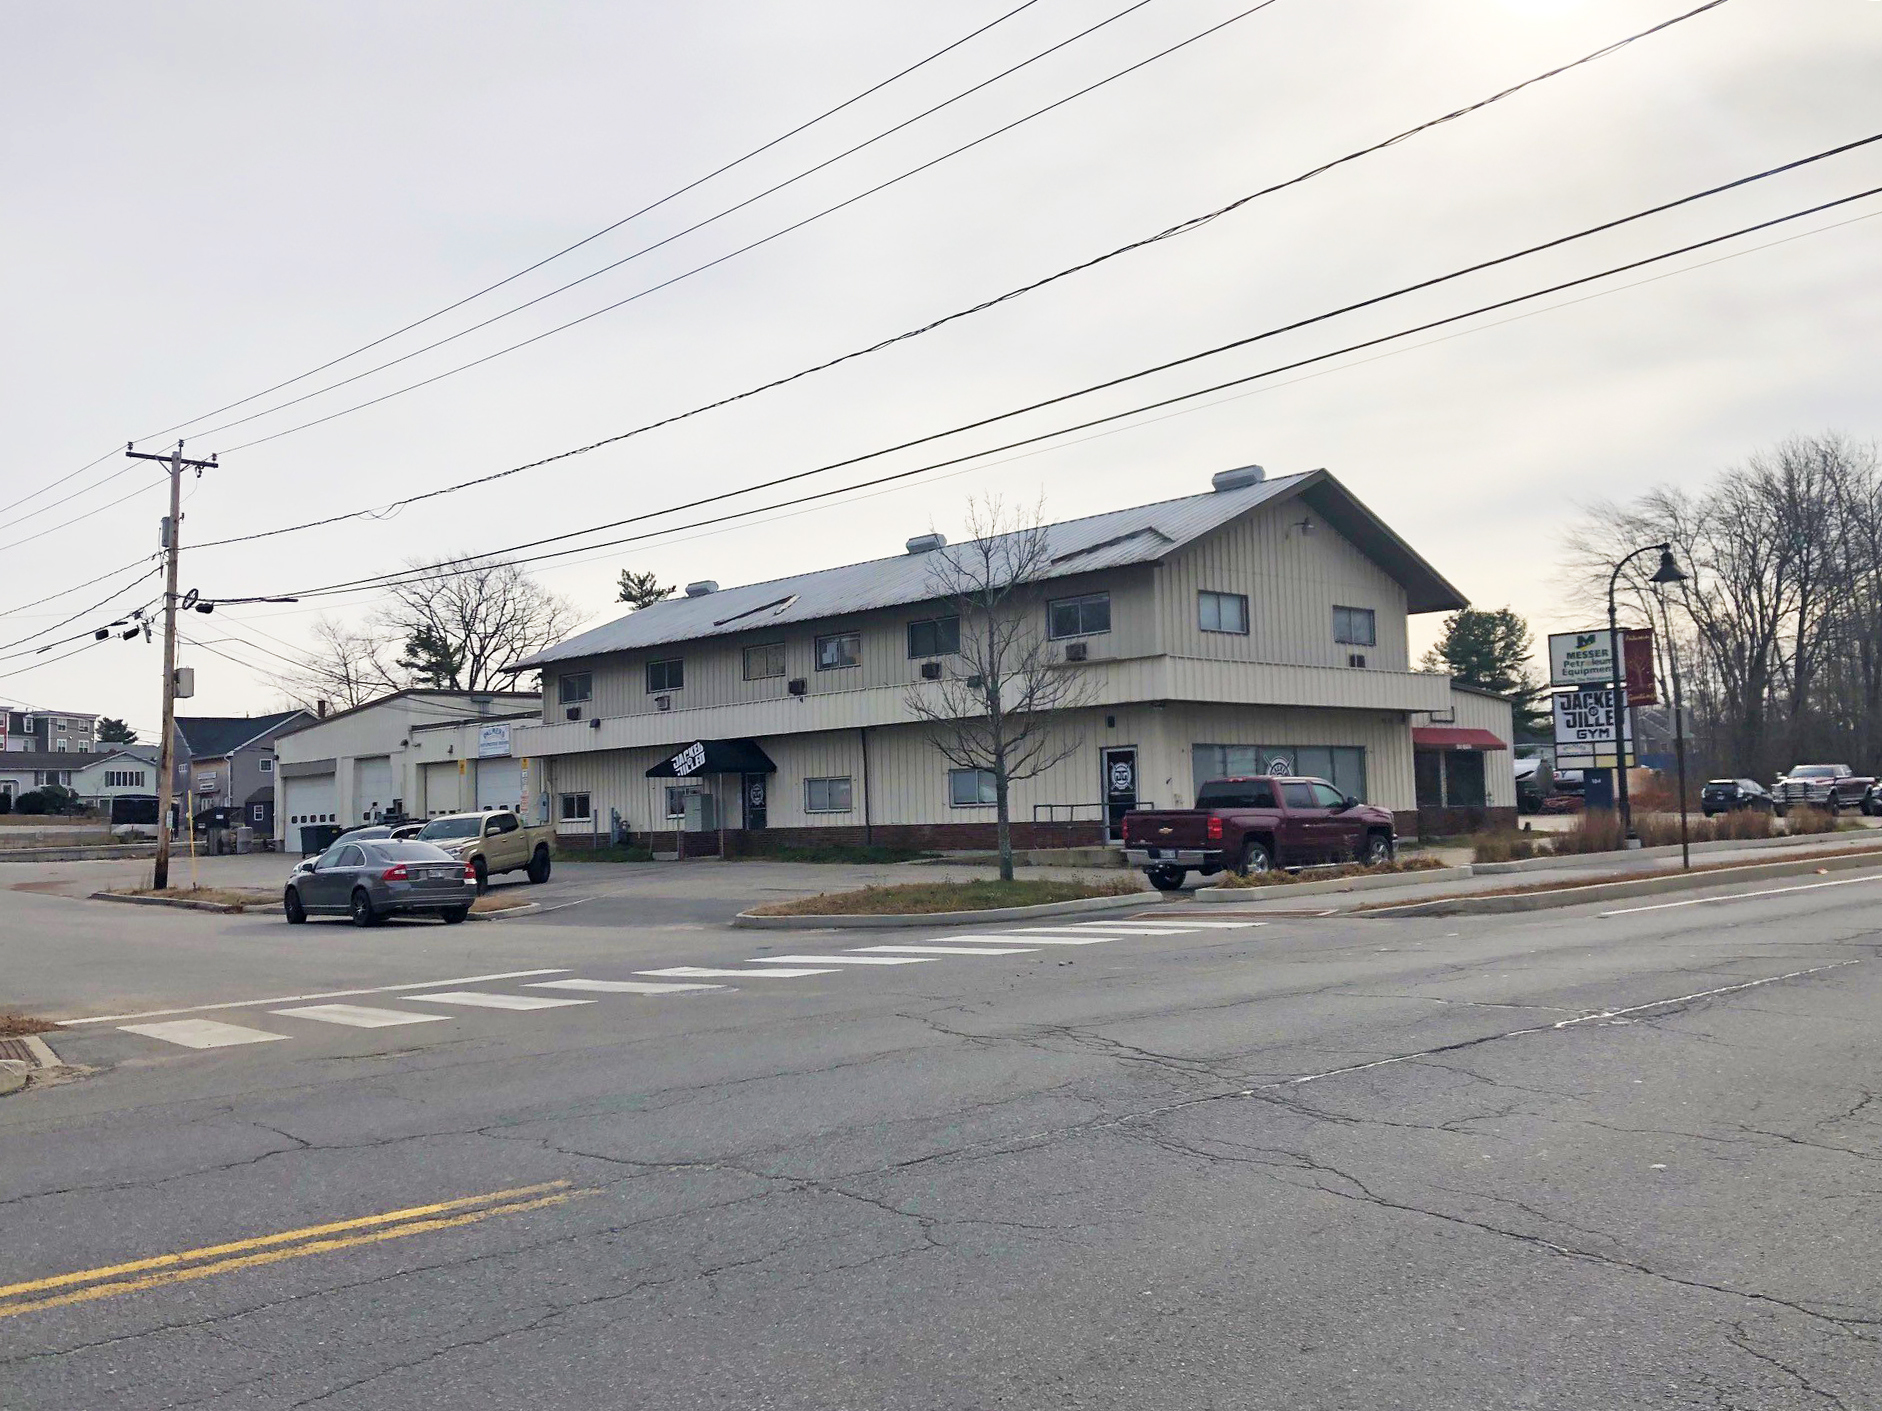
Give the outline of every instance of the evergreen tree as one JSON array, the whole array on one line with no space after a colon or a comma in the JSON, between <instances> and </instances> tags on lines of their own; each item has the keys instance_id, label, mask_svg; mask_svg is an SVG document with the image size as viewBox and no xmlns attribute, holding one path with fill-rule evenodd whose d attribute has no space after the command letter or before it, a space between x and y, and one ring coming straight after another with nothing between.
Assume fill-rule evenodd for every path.
<instances>
[{"instance_id":1,"label":"evergreen tree","mask_svg":"<svg viewBox=\"0 0 1882 1411\"><path fill-rule=\"evenodd\" d=\"M1548 728L1549 714L1542 706L1546 688L1532 675L1533 636L1524 618L1506 607L1492 611L1464 609L1446 618L1444 634L1424 657L1424 669L1447 674L1461 684L1507 696L1512 700L1517 732L1537 736Z\"/></svg>"}]
</instances>

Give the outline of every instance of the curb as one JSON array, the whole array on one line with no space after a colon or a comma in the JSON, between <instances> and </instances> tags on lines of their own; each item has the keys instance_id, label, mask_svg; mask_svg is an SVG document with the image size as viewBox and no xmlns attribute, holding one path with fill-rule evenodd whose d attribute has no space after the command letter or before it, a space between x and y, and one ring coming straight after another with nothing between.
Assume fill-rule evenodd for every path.
<instances>
[{"instance_id":1,"label":"curb","mask_svg":"<svg viewBox=\"0 0 1882 1411\"><path fill-rule=\"evenodd\" d=\"M1677 873L1666 876L1587 885L1500 896L1461 896L1366 909L1364 915L1376 917L1456 916L1510 914L1716 887L1742 881L1757 881L1882 866L1882 850L1843 856L1753 864L1694 873Z\"/></svg>"},{"instance_id":2,"label":"curb","mask_svg":"<svg viewBox=\"0 0 1882 1411\"><path fill-rule=\"evenodd\" d=\"M1598 866L1618 858L1654 858L1677 857L1681 851L1678 843L1650 848L1529 858L1506 862L1472 864L1476 875L1487 876L1542 870L1553 867ZM1693 855L1731 851L1756 851L1768 848L1774 850L1814 845L1859 847L1867 840L1852 834L1804 834L1771 839L1727 840L1691 843L1690 850Z\"/></svg>"},{"instance_id":3,"label":"curb","mask_svg":"<svg viewBox=\"0 0 1882 1411\"><path fill-rule=\"evenodd\" d=\"M1214 903L1243 903L1252 901L1367 890L1432 882L1446 882L1466 879L1473 875L1473 866L1467 864L1450 867L1353 877L1324 879L1320 881L1244 888L1216 886L1196 889L1191 895L1195 901Z\"/></svg>"},{"instance_id":4,"label":"curb","mask_svg":"<svg viewBox=\"0 0 1882 1411\"><path fill-rule=\"evenodd\" d=\"M5 1096L26 1087L35 1072L47 1070L61 1066L60 1061L45 1041L37 1035L15 1036L16 1041L25 1046L33 1056L33 1062L30 1066L18 1060L0 1060L0 1096Z\"/></svg>"},{"instance_id":5,"label":"curb","mask_svg":"<svg viewBox=\"0 0 1882 1411\"><path fill-rule=\"evenodd\" d=\"M465 917L469 921L498 921L512 917L525 915L544 910L540 902L528 902L519 906L485 913L478 913L473 910Z\"/></svg>"},{"instance_id":6,"label":"curb","mask_svg":"<svg viewBox=\"0 0 1882 1411\"><path fill-rule=\"evenodd\" d=\"M1028 906L952 912L875 915L755 915L749 912L740 913L731 922L734 928L778 930L809 929L877 929L976 924L1070 914L1121 910L1164 903L1163 895L1155 892L1090 898Z\"/></svg>"},{"instance_id":7,"label":"curb","mask_svg":"<svg viewBox=\"0 0 1882 1411\"><path fill-rule=\"evenodd\" d=\"M128 895L106 892L89 893L89 899L124 904L156 906L225 914L242 914L247 908L231 904L173 898ZM253 905L258 907L265 904L259 899Z\"/></svg>"},{"instance_id":8,"label":"curb","mask_svg":"<svg viewBox=\"0 0 1882 1411\"><path fill-rule=\"evenodd\" d=\"M80 860L135 859L154 858L156 849L150 844L129 844L125 845L76 845L57 847L0 850L0 863L20 863Z\"/></svg>"}]
</instances>

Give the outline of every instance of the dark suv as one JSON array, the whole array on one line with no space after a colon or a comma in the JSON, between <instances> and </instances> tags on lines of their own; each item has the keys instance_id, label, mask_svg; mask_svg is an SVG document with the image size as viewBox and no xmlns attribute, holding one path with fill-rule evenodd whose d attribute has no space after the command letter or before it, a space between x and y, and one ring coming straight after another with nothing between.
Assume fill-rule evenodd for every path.
<instances>
[{"instance_id":1,"label":"dark suv","mask_svg":"<svg viewBox=\"0 0 1882 1411\"><path fill-rule=\"evenodd\" d=\"M1754 780L1741 778L1737 779L1715 779L1707 781L1701 791L1701 808L1707 818L1719 813L1750 809L1775 812L1776 803L1770 792Z\"/></svg>"}]
</instances>

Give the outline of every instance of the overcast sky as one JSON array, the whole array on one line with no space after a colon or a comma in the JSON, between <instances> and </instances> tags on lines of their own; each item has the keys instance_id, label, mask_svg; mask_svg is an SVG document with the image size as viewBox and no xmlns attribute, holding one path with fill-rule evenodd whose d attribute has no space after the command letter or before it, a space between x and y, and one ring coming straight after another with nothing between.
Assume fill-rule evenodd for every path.
<instances>
[{"instance_id":1,"label":"overcast sky","mask_svg":"<svg viewBox=\"0 0 1882 1411\"><path fill-rule=\"evenodd\" d=\"M188 455L221 452L222 467L188 483L183 584L210 597L278 593L533 539L862 453L1277 325L1882 130L1882 4L1872 0L1738 0L1479 113L1168 241L899 347L672 428L425 505L243 546L188 552L187 545L383 503L610 435L897 333L1290 176L1694 7L1688 0L1284 0L926 172L571 330L368 409L240 451L241 444L432 376L724 256L1224 20L1253 0L1153 0L1099 31L777 194L448 346L226 431L211 428L372 367L670 236L1122 10L1129 0L1038 0L1018 15L831 119L507 287L321 375L186 428ZM61 483L0 517L1 610L130 563L156 548L163 478L147 466L119 476L121 447L302 373L475 291L667 194L995 18L1019 0L756 3L5 3L0 6L2 504ZM1515 606L1539 631L1578 625L1562 611L1557 540L1586 502L1667 481L1689 486L1783 435L1826 428L1876 435L1881 224L1877 197L1699 255L1057 443L815 508L558 561L538 574L600 622L621 566L728 585L897 552L911 533L958 530L968 496L993 489L1065 518L1202 490L1215 470L1258 461L1274 474L1328 467L1481 607ZM811 482L819 489L977 449L1309 356L1882 184L1881 144L1666 216L1059 409ZM157 721L158 647L112 640L64 661L0 660L0 700ZM294 649L319 611L364 619L374 602L363 596L192 616L189 634L252 664ZM279 698L261 674L189 647L199 688L186 713L259 713ZM7 643L90 606L133 570L0 620ZM151 596L153 581L50 635L55 641Z\"/></svg>"}]
</instances>

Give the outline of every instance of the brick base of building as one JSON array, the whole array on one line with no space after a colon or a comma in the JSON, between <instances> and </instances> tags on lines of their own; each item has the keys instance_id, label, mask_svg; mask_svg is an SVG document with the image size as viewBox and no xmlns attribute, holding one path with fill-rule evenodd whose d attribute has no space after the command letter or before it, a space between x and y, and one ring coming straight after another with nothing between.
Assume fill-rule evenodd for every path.
<instances>
[{"instance_id":1,"label":"brick base of building","mask_svg":"<svg viewBox=\"0 0 1882 1411\"><path fill-rule=\"evenodd\" d=\"M997 848L997 824L988 822L906 825L880 824L869 828L859 825L696 832L663 832L635 833L631 843L664 854L688 858L718 856L722 836L726 855L736 857L762 856L769 848L820 846L878 847L917 851L982 851ZM1014 822L1011 826L1013 847L1020 850L1103 846L1103 826L1097 822L1051 823ZM572 854L591 849L592 835L568 835L557 840L560 850Z\"/></svg>"}]
</instances>

